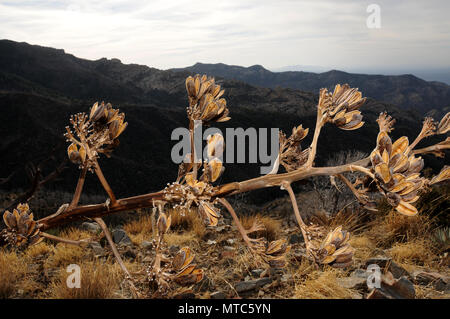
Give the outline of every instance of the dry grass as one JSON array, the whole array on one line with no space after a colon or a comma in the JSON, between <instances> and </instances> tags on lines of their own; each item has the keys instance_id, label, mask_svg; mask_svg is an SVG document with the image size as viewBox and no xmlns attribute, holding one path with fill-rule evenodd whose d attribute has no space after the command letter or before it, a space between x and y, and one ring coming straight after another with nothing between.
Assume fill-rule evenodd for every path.
<instances>
[{"instance_id":1,"label":"dry grass","mask_svg":"<svg viewBox=\"0 0 450 319\"><path fill-rule=\"evenodd\" d=\"M202 238L206 232L205 224L201 217L196 209L190 209L186 211L178 209L170 209L169 213L171 217L171 229L176 230L185 230L192 231L198 238Z\"/></svg>"},{"instance_id":2,"label":"dry grass","mask_svg":"<svg viewBox=\"0 0 450 319\"><path fill-rule=\"evenodd\" d=\"M67 244L59 243L53 249L52 254L50 254L49 258L45 261L44 266L46 268L50 268L65 267L73 263L81 262L86 253L84 249L78 246L71 245Z\"/></svg>"},{"instance_id":3,"label":"dry grass","mask_svg":"<svg viewBox=\"0 0 450 319\"><path fill-rule=\"evenodd\" d=\"M128 235L147 234L151 237L152 233L152 222L151 215L149 214L146 214L142 215L137 219L131 221L124 225L123 228L127 233Z\"/></svg>"},{"instance_id":4,"label":"dry grass","mask_svg":"<svg viewBox=\"0 0 450 319\"><path fill-rule=\"evenodd\" d=\"M315 271L308 275L305 281L296 285L294 298L307 299L351 299L355 293L353 290L345 288L339 285L337 279L339 275L338 271L331 269L326 269L323 271Z\"/></svg>"},{"instance_id":5,"label":"dry grass","mask_svg":"<svg viewBox=\"0 0 450 319\"><path fill-rule=\"evenodd\" d=\"M198 240L196 235L195 233L191 231L192 232L181 232L183 233L170 232L164 235L164 239L166 243L168 246L175 245L179 246L183 245L187 245L198 244Z\"/></svg>"},{"instance_id":6,"label":"dry grass","mask_svg":"<svg viewBox=\"0 0 450 319\"><path fill-rule=\"evenodd\" d=\"M45 242L44 242L39 243L39 244L31 246L25 252L28 257L33 258L37 258L45 256L48 256L52 251L53 253L53 246L50 245Z\"/></svg>"},{"instance_id":7,"label":"dry grass","mask_svg":"<svg viewBox=\"0 0 450 319\"><path fill-rule=\"evenodd\" d=\"M273 218L269 216L258 214L254 214L256 215L243 216L239 218L244 228L247 229L251 228L251 227L257 218L265 226L265 230L261 231L251 234L253 238L254 237L264 237L270 241L277 239L279 235L280 237L281 231L281 220Z\"/></svg>"},{"instance_id":8,"label":"dry grass","mask_svg":"<svg viewBox=\"0 0 450 319\"><path fill-rule=\"evenodd\" d=\"M432 264L433 260L436 260L437 258L433 251L431 243L429 240L418 239L404 243L395 243L391 249L389 249L389 253L395 261L404 264L408 264L421 265L428 266Z\"/></svg>"},{"instance_id":9,"label":"dry grass","mask_svg":"<svg viewBox=\"0 0 450 319\"><path fill-rule=\"evenodd\" d=\"M376 255L376 243L372 239L367 236L363 234L359 235L350 237L350 241L349 242L351 246L355 249L354 253L355 259L365 260Z\"/></svg>"},{"instance_id":10,"label":"dry grass","mask_svg":"<svg viewBox=\"0 0 450 319\"><path fill-rule=\"evenodd\" d=\"M14 294L18 286L20 279L25 275L26 271L26 267L23 261L15 253L11 252L5 252L0 249L0 298L4 299L9 297Z\"/></svg>"},{"instance_id":11,"label":"dry grass","mask_svg":"<svg viewBox=\"0 0 450 319\"><path fill-rule=\"evenodd\" d=\"M101 299L118 297L115 293L119 287L121 281L122 275L118 266L98 261L86 262L80 264L81 272L81 279L80 288L71 288L67 287L67 278L70 274L63 269L60 270L59 274L50 285L49 290L49 297L59 299Z\"/></svg>"},{"instance_id":12,"label":"dry grass","mask_svg":"<svg viewBox=\"0 0 450 319\"><path fill-rule=\"evenodd\" d=\"M385 216L378 217L372 224L372 228L368 231L368 235L376 239L379 247L385 248L389 248L396 242L405 242L419 238L423 238L428 236L432 227L431 221L425 216L421 214L414 216L404 216L392 210Z\"/></svg>"}]
</instances>

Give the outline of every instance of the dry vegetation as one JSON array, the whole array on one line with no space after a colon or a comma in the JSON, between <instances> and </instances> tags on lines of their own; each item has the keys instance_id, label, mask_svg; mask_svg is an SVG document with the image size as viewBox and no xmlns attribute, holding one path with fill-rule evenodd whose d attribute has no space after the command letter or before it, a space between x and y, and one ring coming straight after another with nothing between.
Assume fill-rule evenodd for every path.
<instances>
[{"instance_id":1,"label":"dry vegetation","mask_svg":"<svg viewBox=\"0 0 450 319\"><path fill-rule=\"evenodd\" d=\"M119 144L118 138L126 129L125 115L108 103L94 104L89 113L77 113L71 117L65 136L69 143L68 158L81 169L79 178L72 198L50 215L37 219L28 201L40 183L38 174L34 174L34 190L16 198L3 215L5 227L0 233L0 269L2 277L8 277L2 285L2 297L81 298L103 298L130 297L169 298L195 296L206 298L218 290L228 297L311 298L363 298L357 287L347 288L341 283L354 270L364 270L367 258L379 256L390 258L409 271L417 269L440 272L448 276L448 241L447 230L435 236L441 209L448 201L448 191L431 197L429 203L420 204L419 195L428 192L450 178L450 167L446 166L434 177L421 174L425 164L420 154L432 154L442 158L450 147L450 138L422 149L415 148L426 137L447 134L450 130L450 112L438 123L429 117L424 120L422 130L412 142L404 135L393 142L390 136L396 121L384 112L377 119L379 130L374 149L369 156L330 166L316 167L315 162L320 132L325 125L332 124L343 130L355 130L364 125L359 109L366 100L358 90L345 85L336 85L334 92L321 89L317 109L317 120L310 146L302 149L301 144L310 131L301 125L294 127L289 137L283 132L279 133L280 146L276 165L271 173L253 179L221 185L214 185L224 171L222 159L224 137L218 133L209 136L206 149L207 159L201 164L195 161L194 137L197 120L206 125L229 120L229 111L220 86L211 78L197 75L186 80L189 105L187 109L191 151L179 166L177 179L158 192L118 199L102 172L99 161L101 155L109 156ZM331 185L339 191L344 186L357 200L351 205L332 204L337 213L317 212L308 215L302 214L291 184L300 180L328 177ZM268 187L279 187L287 192L297 225L290 228L285 227L276 209L268 214L253 214L237 213L226 197ZM108 196L106 202L81 206L83 186L89 172L94 173ZM82 270L81 288L69 289L65 282L68 264L79 264ZM102 218L127 211L134 215L120 229L110 230ZM83 230L65 225L84 220L92 221L91 229ZM229 213L234 225L222 216ZM385 274L384 283L389 285L389 274ZM429 298L433 294L421 292Z\"/></svg>"}]
</instances>

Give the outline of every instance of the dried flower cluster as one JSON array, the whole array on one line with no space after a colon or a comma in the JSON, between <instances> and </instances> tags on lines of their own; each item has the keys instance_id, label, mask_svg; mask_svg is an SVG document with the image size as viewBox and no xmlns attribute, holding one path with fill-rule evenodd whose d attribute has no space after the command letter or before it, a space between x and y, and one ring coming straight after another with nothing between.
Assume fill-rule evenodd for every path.
<instances>
[{"instance_id":1,"label":"dried flower cluster","mask_svg":"<svg viewBox=\"0 0 450 319\"><path fill-rule=\"evenodd\" d=\"M228 116L229 111L226 104L226 100L221 97L224 92L219 85L215 84L214 78L209 78L205 75L201 76L197 75L194 77L189 76L186 80L186 88L188 95L189 102L188 113L188 118L191 120L197 120L202 121L204 125L208 125L213 122L223 122L231 119Z\"/></svg>"},{"instance_id":2,"label":"dried flower cluster","mask_svg":"<svg viewBox=\"0 0 450 319\"><path fill-rule=\"evenodd\" d=\"M342 85L338 84L335 88L333 94L326 89L321 89L319 99L319 108L323 114L326 122L333 123L340 128L346 130L354 130L363 126L361 111L357 110L365 103L366 98L362 98L362 93L355 88L350 88L348 84Z\"/></svg>"},{"instance_id":3,"label":"dried flower cluster","mask_svg":"<svg viewBox=\"0 0 450 319\"><path fill-rule=\"evenodd\" d=\"M0 234L10 245L19 247L33 245L37 244L43 240L43 237L41 237L39 227L37 222L33 220L33 214L30 209L28 204L20 204L12 212L8 211L4 212L3 217L4 222L7 228L0 233Z\"/></svg>"},{"instance_id":4,"label":"dried flower cluster","mask_svg":"<svg viewBox=\"0 0 450 319\"><path fill-rule=\"evenodd\" d=\"M314 249L314 256L317 262L321 264L327 264L333 267L338 268L343 268L352 264L352 259L354 251L352 247L348 243L350 237L350 233L346 231L342 231L342 227L341 225L328 234L318 249Z\"/></svg>"},{"instance_id":5,"label":"dried flower cluster","mask_svg":"<svg viewBox=\"0 0 450 319\"><path fill-rule=\"evenodd\" d=\"M302 125L293 128L291 136L287 138L284 132L280 131L279 136L279 143L280 147L279 152L279 161L282 166L289 172L295 170L299 168L305 164L308 158L309 153L309 149L302 150L300 144L303 139L308 135L309 129L304 129Z\"/></svg>"},{"instance_id":6,"label":"dried flower cluster","mask_svg":"<svg viewBox=\"0 0 450 319\"><path fill-rule=\"evenodd\" d=\"M84 113L79 113L71 117L70 121L72 128L66 127L67 132L65 135L68 141L72 142L68 148L68 157L72 162L81 166L86 165L91 171L94 166L100 152L109 157L113 149L119 145L118 137L120 136L127 126L124 113L119 113L119 109L114 109L110 103L105 105L103 101L101 104L96 103L92 106L89 117Z\"/></svg>"}]
</instances>

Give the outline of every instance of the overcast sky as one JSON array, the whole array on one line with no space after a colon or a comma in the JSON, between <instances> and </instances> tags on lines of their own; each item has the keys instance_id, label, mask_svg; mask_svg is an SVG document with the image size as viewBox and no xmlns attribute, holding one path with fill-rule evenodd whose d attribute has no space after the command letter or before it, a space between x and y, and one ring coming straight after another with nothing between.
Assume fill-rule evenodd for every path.
<instances>
[{"instance_id":1,"label":"overcast sky","mask_svg":"<svg viewBox=\"0 0 450 319\"><path fill-rule=\"evenodd\" d=\"M125 63L139 63L162 69L187 66L197 62L214 63L220 62L246 66L260 64L268 68L276 68L289 65L316 65L339 69L360 68L433 68L450 67L450 0L428 0L356 1L345 0L333 1L242 0L224 1L140 0L129 1L119 0L65 0L61 1L43 0L0 0L0 38L60 48L79 57L90 59L109 58L118 58ZM381 9L381 29L369 29L365 23L369 14L365 11L370 3L377 3Z\"/></svg>"}]
</instances>

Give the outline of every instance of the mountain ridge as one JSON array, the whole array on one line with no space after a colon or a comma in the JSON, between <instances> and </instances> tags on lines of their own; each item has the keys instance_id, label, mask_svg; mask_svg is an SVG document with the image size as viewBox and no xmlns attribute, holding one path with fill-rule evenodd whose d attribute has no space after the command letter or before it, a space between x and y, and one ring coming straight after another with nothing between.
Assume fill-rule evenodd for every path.
<instances>
[{"instance_id":1,"label":"mountain ridge","mask_svg":"<svg viewBox=\"0 0 450 319\"><path fill-rule=\"evenodd\" d=\"M255 65L248 67L229 65L222 63L208 64L198 62L191 67L169 69L176 72L187 71L194 73L204 73L229 79L234 79L258 86L273 88L277 86L316 92L323 87L331 89L338 83L348 83L352 86L357 87L368 96L380 101L394 104L406 109L413 108L424 114L434 110L439 110L450 105L450 86L444 83L435 81L426 81L411 74L395 75L382 75L351 73L338 70L332 70L320 73L297 71L271 72L260 65Z\"/></svg>"},{"instance_id":2,"label":"mountain ridge","mask_svg":"<svg viewBox=\"0 0 450 319\"><path fill-rule=\"evenodd\" d=\"M175 128L187 126L186 110L187 100L184 78L193 73L186 71L166 71L135 64L123 64L117 59L101 59L93 61L78 58L61 50L39 47L11 41L0 41L0 118L3 124L0 128L0 177L8 176L12 171L18 171L13 180L0 187L4 189L27 187L29 182L23 167L27 162L38 163L51 155L55 146L61 144L54 156L56 162L66 158L66 144L63 139L64 127L69 124L69 115L81 112L87 112L94 102L104 100L111 103L125 113L128 127L120 139L121 143L110 159L102 158L100 162L105 175L119 197L158 190L167 183L176 179L177 165L170 160L171 148L177 142L171 140L171 133ZM273 88L258 87L241 81L217 77L216 80L224 89L231 120L216 126L220 129L231 128L264 128L277 127L289 134L293 127L301 124L313 130L315 121L318 92L306 92L301 90L281 87ZM420 129L422 115L416 111L402 109L394 105L369 98L362 109L366 124L356 132L345 132L331 125L324 128L318 151L317 164L324 163L331 154L343 150L358 149L367 153L373 148L378 130L375 120L380 112L387 111L397 120L395 135L406 135L413 139ZM220 183L246 179L259 176L259 167L266 164L228 164ZM51 186L72 193L78 174L76 165L70 165ZM85 191L92 193L104 193L95 179L87 178ZM259 200L268 200L277 195L277 190L263 190L254 194ZM312 135L305 138L303 146L310 142Z\"/></svg>"}]
</instances>

